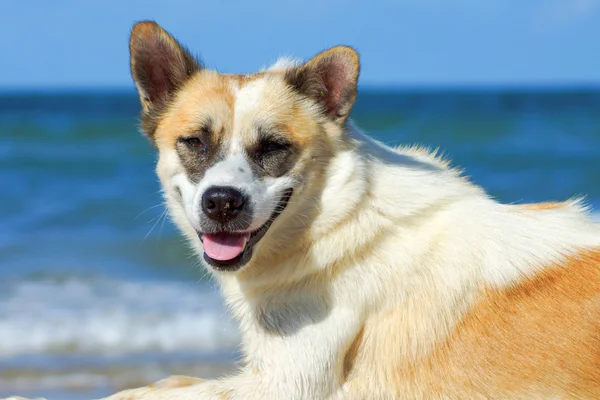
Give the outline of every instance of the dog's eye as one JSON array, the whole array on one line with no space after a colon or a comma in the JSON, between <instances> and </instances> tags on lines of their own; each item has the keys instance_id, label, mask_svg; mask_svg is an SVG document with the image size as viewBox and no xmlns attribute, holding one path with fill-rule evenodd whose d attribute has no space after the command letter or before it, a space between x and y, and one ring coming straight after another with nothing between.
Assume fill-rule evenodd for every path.
<instances>
[{"instance_id":1,"label":"dog's eye","mask_svg":"<svg viewBox=\"0 0 600 400\"><path fill-rule=\"evenodd\" d=\"M191 147L198 148L204 147L202 142L201 139L200 139L196 137L192 137L184 139L184 142Z\"/></svg>"},{"instance_id":2,"label":"dog's eye","mask_svg":"<svg viewBox=\"0 0 600 400\"><path fill-rule=\"evenodd\" d=\"M266 154L278 151L285 150L288 148L288 144L272 141L266 141L262 143L261 144L260 149L262 154Z\"/></svg>"}]
</instances>

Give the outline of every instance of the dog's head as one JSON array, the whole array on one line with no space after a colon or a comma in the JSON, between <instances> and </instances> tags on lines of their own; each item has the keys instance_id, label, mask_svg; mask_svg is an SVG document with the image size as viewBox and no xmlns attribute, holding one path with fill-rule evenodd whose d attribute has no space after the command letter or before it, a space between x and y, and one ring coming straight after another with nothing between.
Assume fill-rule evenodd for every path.
<instances>
[{"instance_id":1,"label":"dog's head","mask_svg":"<svg viewBox=\"0 0 600 400\"><path fill-rule=\"evenodd\" d=\"M217 270L235 271L252 260L253 254L261 250L259 244L266 235L276 236L292 203L309 196L310 189L333 150L355 99L359 65L358 55L353 49L341 46L322 52L304 64L277 65L269 70L250 75L229 75L206 69L170 35L154 22L140 22L133 27L130 40L131 71L142 102L142 129L159 151L157 171L163 186L168 205L178 224L204 254L205 261Z\"/></svg>"}]
</instances>

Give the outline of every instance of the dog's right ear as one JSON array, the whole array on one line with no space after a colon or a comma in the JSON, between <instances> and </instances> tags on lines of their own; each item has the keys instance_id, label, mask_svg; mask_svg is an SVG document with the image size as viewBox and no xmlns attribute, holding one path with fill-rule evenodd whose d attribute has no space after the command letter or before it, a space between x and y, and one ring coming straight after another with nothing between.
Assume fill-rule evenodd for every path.
<instances>
[{"instance_id":1,"label":"dog's right ear","mask_svg":"<svg viewBox=\"0 0 600 400\"><path fill-rule=\"evenodd\" d=\"M355 101L357 92L357 84L360 68L359 54L353 48L346 46L336 46L320 53L304 64L287 71L285 78L289 84L299 92L317 102L327 116L340 125L346 120Z\"/></svg>"},{"instance_id":2,"label":"dog's right ear","mask_svg":"<svg viewBox=\"0 0 600 400\"><path fill-rule=\"evenodd\" d=\"M139 94L143 110L143 116L151 117L161 110L181 85L195 73L201 69L201 64L179 43L167 32L154 21L143 21L135 24L131 32L129 48L130 52L130 63L131 73ZM145 131L149 136L152 132Z\"/></svg>"}]
</instances>

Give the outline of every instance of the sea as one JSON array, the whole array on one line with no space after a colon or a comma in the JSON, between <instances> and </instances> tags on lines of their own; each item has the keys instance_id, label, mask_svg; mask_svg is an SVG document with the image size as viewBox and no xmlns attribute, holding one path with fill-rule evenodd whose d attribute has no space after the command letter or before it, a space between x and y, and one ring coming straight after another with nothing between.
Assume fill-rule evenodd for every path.
<instances>
[{"instance_id":1,"label":"sea","mask_svg":"<svg viewBox=\"0 0 600 400\"><path fill-rule=\"evenodd\" d=\"M174 373L210 377L230 371L238 355L239 333L220 297L219 292L166 215L154 169L157 154L138 129L139 100L133 91L103 91L23 92L0 93L0 398L13 394L45 397L50 400L79 400L96 398L126 387L142 385ZM352 114L355 124L388 145L419 144L438 149L476 183L501 202L516 203L566 199L583 195L595 211L600 207L600 90L559 88L509 89L389 89L361 90Z\"/></svg>"}]
</instances>

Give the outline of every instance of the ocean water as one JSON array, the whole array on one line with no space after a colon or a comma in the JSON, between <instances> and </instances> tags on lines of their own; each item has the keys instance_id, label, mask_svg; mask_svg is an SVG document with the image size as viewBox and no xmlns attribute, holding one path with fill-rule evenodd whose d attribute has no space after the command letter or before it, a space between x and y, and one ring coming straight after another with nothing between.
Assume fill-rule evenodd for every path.
<instances>
[{"instance_id":1,"label":"ocean water","mask_svg":"<svg viewBox=\"0 0 600 400\"><path fill-rule=\"evenodd\" d=\"M210 376L226 370L236 356L239 334L217 292L165 215L154 170L155 151L136 129L139 104L134 93L86 93L0 94L0 397L14 393L45 396L52 400L87 399L124 387L178 373ZM391 91L362 91L352 114L356 124L376 138L392 145L418 143L438 148L478 184L502 202L525 202L567 199L575 195L585 195L592 206L600 208L600 91Z\"/></svg>"}]
</instances>

